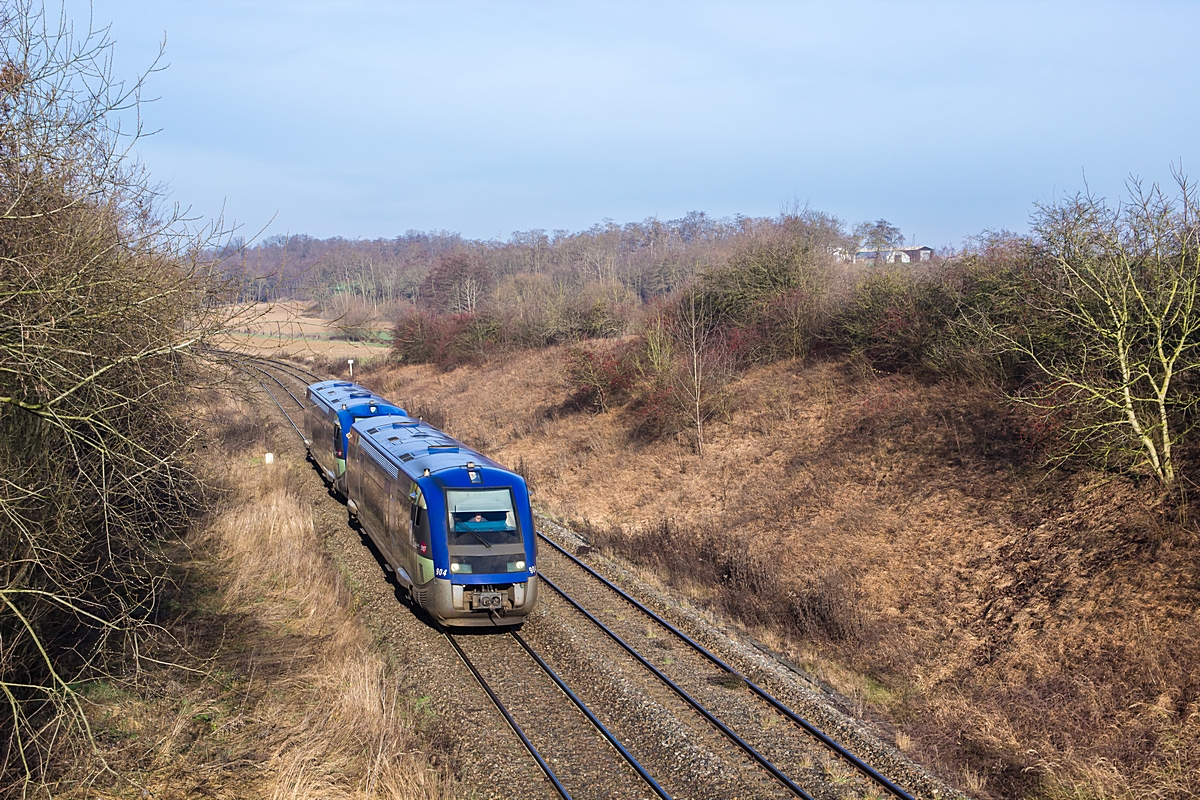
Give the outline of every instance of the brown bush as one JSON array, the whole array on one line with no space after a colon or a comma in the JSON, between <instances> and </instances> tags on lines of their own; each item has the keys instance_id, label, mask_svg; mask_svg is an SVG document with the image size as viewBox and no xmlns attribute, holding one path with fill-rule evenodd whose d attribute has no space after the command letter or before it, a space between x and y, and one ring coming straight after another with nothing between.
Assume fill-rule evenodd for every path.
<instances>
[{"instance_id":1,"label":"brown bush","mask_svg":"<svg viewBox=\"0 0 1200 800\"><path fill-rule=\"evenodd\" d=\"M753 537L730 535L736 529L735 520L723 519L696 524L666 517L648 529L632 530L611 526L600 526L584 521L575 525L591 545L651 569L678 584L701 588L719 610L744 623L769 627L804 641L843 642L859 638L863 626L856 600L856 592L847 576L834 573L788 579L771 553L764 551Z\"/></svg>"},{"instance_id":2,"label":"brown bush","mask_svg":"<svg viewBox=\"0 0 1200 800\"><path fill-rule=\"evenodd\" d=\"M611 403L622 401L631 389L637 376L638 342L627 342L615 345L578 345L568 348L564 354L564 378L570 401L580 407L591 408L599 412L607 411Z\"/></svg>"}]
</instances>

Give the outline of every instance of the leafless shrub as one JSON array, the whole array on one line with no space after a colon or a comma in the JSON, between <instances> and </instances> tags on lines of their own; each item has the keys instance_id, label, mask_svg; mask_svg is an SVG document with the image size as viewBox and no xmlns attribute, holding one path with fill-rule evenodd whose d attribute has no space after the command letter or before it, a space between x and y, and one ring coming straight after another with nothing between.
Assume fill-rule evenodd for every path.
<instances>
[{"instance_id":1,"label":"leafless shrub","mask_svg":"<svg viewBox=\"0 0 1200 800\"><path fill-rule=\"evenodd\" d=\"M335 297L333 305L334 320L329 324L333 331L331 338L353 341L370 341L376 338L374 326L379 317L376 311L362 299L342 294Z\"/></svg>"},{"instance_id":2,"label":"leafless shrub","mask_svg":"<svg viewBox=\"0 0 1200 800\"><path fill-rule=\"evenodd\" d=\"M524 456L519 456L516 462L513 466L513 470L525 480L532 492L534 481L534 470L531 465L527 462Z\"/></svg>"},{"instance_id":3,"label":"leafless shrub","mask_svg":"<svg viewBox=\"0 0 1200 800\"><path fill-rule=\"evenodd\" d=\"M731 522L687 523L665 517L651 529L630 531L619 527L597 526L587 522L577 525L592 545L622 556L665 575L678 585L703 589L701 596L715 591L714 601L721 610L744 623L767 626L802 639L835 642L853 641L862 634L863 625L855 593L849 577L836 573L790 578L779 562L755 540L730 534Z\"/></svg>"},{"instance_id":4,"label":"leafless shrub","mask_svg":"<svg viewBox=\"0 0 1200 800\"><path fill-rule=\"evenodd\" d=\"M55 20L33 2L8 3L0 17L0 476L0 641L0 782L27 792L44 780L48 768L92 749L79 689L102 674L107 661L123 652L137 659L139 631L151 621L164 590L165 561L160 543L181 529L198 507L198 484L184 457L194 435L180 409L197 364L192 354L221 327L217 297L203 259L207 249L176 213L163 213L143 171L125 157L140 131L122 131L116 113L135 109L145 77L125 85L111 77L111 42L102 31L76 36L67 19Z\"/></svg>"}]
</instances>

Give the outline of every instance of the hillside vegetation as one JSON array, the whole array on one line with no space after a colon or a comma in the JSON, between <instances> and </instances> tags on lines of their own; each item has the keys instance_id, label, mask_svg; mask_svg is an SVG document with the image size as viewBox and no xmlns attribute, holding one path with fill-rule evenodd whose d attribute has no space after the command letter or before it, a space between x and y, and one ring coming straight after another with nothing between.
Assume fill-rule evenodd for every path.
<instances>
[{"instance_id":1,"label":"hillside vegetation","mask_svg":"<svg viewBox=\"0 0 1200 800\"><path fill-rule=\"evenodd\" d=\"M142 83L118 84L110 74L111 42L101 34L73 36L68 22L48 19L31 4L16 3L0 15L0 551L0 788L26 797L65 766L93 760L85 688L119 670L144 666L138 644L155 623L169 591L170 546L203 506L203 488L187 458L195 430L176 410L198 372L190 353L221 325L213 306L221 287L208 279L200 259L204 242L170 213L163 213L143 171L123 156L138 132L121 131L115 117L135 106Z\"/></svg>"},{"instance_id":2,"label":"hillside vegetation","mask_svg":"<svg viewBox=\"0 0 1200 800\"><path fill-rule=\"evenodd\" d=\"M853 359L787 360L748 369L728 385L727 415L709 423L703 458L684 435L647 440L631 434L640 422L632 404L615 404L603 414L577 408L563 379L566 345L443 372L429 365L378 364L358 379L527 475L538 508L586 533L594 545L627 559L733 621L834 686L901 748L977 797L1191 797L1200 756L1194 676L1198 673L1196 531L1164 517L1157 495L1137 479L1083 467L1047 474L1030 455L1022 414L993 393L962 383L933 384L911 375L866 374Z\"/></svg>"},{"instance_id":3,"label":"hillside vegetation","mask_svg":"<svg viewBox=\"0 0 1200 800\"><path fill-rule=\"evenodd\" d=\"M1199 790L1196 534L1188 501L1196 455L1198 232L1194 189L1181 177L1173 192L1133 185L1131 197L1115 206L1085 195L1036 209L1031 235L983 235L967 251L916 264L852 262L845 255L862 241L829 216L804 211L770 220L709 221L711 234L661 248L638 225L555 238L541 272L498 267L527 243L456 243L434 259L413 292L395 306L394 358L355 375L528 475L541 507L587 531L594 545L624 556L742 623L852 696L909 750L984 797L1191 797ZM598 240L608 230L614 247L591 275L568 241ZM648 275L669 273L674 279L649 291Z\"/></svg>"}]
</instances>

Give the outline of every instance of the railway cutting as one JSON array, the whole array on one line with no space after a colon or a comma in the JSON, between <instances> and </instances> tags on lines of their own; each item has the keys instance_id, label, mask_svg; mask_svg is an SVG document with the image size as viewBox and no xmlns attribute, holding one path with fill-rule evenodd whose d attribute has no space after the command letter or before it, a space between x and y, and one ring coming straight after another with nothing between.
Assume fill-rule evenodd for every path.
<instances>
[{"instance_id":1,"label":"railway cutting","mask_svg":"<svg viewBox=\"0 0 1200 800\"><path fill-rule=\"evenodd\" d=\"M280 449L313 462L313 517L328 548L353 578L363 611L388 655L421 680L444 732L458 740L462 778L483 797L674 798L941 798L961 796L878 740L865 725L848 717L778 662L719 633L677 601L667 601L609 560L573 552L583 541L559 526L534 516L509 483L505 503L495 487L510 478L502 467L356 384L330 381L287 361L224 353L233 368L263 392L280 413L292 437ZM313 426L315 391L338 391L330 432ZM379 480L375 499L359 470L367 436L375 450L370 460L393 480ZM398 546L419 547L422 534L430 564L427 576L418 558L405 559ZM469 539L472 562L452 546L454 536ZM413 456L413 434L423 432L424 461ZM376 516L364 526L363 510L373 504ZM426 511L424 534L414 507ZM517 595L515 584L541 585ZM486 603L461 602L486 593ZM356 402L362 414L343 414ZM400 443L390 451L376 442Z\"/></svg>"}]
</instances>

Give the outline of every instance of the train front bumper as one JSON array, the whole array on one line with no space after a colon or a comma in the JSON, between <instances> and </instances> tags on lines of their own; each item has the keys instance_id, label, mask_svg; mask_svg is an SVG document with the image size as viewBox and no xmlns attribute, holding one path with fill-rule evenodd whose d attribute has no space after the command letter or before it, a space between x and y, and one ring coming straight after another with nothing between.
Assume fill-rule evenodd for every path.
<instances>
[{"instance_id":1,"label":"train front bumper","mask_svg":"<svg viewBox=\"0 0 1200 800\"><path fill-rule=\"evenodd\" d=\"M425 586L416 588L417 601L439 621L448 626L479 627L495 627L521 624L536 604L539 589L537 576L529 576L526 581L512 584L457 584L448 579L435 579Z\"/></svg>"}]
</instances>

